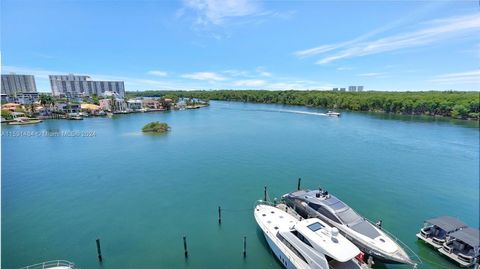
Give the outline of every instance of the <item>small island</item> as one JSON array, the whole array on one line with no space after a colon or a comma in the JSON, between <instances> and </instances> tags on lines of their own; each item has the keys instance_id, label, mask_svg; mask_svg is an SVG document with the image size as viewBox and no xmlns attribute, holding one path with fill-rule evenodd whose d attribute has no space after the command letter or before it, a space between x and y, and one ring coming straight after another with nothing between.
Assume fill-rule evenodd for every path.
<instances>
[{"instance_id":1,"label":"small island","mask_svg":"<svg viewBox=\"0 0 480 269\"><path fill-rule=\"evenodd\" d=\"M170 128L168 124L155 121L157 122L151 122L147 124L142 128L142 132L147 133L152 133L159 134L167 132Z\"/></svg>"}]
</instances>

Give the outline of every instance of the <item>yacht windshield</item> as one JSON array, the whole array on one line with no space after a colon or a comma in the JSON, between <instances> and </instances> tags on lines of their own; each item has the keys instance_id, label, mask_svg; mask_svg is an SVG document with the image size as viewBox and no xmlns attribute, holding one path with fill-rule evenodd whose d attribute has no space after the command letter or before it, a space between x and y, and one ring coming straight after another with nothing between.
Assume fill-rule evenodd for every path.
<instances>
[{"instance_id":1,"label":"yacht windshield","mask_svg":"<svg viewBox=\"0 0 480 269\"><path fill-rule=\"evenodd\" d=\"M359 215L353 209L349 208L348 209L342 212L337 212L337 216L341 219L343 223L349 225L354 224L362 220L363 218Z\"/></svg>"},{"instance_id":2,"label":"yacht windshield","mask_svg":"<svg viewBox=\"0 0 480 269\"><path fill-rule=\"evenodd\" d=\"M318 222L311 224L307 226L310 230L314 231L314 232L323 228L323 227L325 227Z\"/></svg>"}]
</instances>

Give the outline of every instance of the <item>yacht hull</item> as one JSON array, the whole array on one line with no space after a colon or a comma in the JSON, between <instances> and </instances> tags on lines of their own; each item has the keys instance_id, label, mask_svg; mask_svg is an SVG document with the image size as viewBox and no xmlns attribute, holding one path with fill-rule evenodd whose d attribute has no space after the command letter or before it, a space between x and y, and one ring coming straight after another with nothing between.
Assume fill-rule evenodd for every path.
<instances>
[{"instance_id":1,"label":"yacht hull","mask_svg":"<svg viewBox=\"0 0 480 269\"><path fill-rule=\"evenodd\" d=\"M341 234L353 243L363 252L369 256L372 256L374 259L383 263L396 264L414 264L408 257L405 251L398 245L398 250L394 253L385 253L367 243L349 229L346 226L331 220L331 219L316 211L312 209L306 207L302 200L286 196L284 196L288 206L292 207L298 214L305 218L318 218L332 226L337 228Z\"/></svg>"},{"instance_id":2,"label":"yacht hull","mask_svg":"<svg viewBox=\"0 0 480 269\"><path fill-rule=\"evenodd\" d=\"M270 248L275 255L277 259L282 265L284 267L288 269L298 269L290 260L280 249L277 245L268 234L264 233L264 236Z\"/></svg>"}]
</instances>

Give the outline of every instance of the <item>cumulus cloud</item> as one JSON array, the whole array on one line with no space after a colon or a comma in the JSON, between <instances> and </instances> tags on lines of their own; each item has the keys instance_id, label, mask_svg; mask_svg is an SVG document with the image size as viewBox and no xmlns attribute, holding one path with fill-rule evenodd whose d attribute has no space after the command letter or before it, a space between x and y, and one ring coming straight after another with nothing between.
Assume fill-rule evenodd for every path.
<instances>
[{"instance_id":1,"label":"cumulus cloud","mask_svg":"<svg viewBox=\"0 0 480 269\"><path fill-rule=\"evenodd\" d=\"M169 74L167 72L158 70L150 70L152 71L148 71L147 74L155 76L164 77L165 77Z\"/></svg>"},{"instance_id":2,"label":"cumulus cloud","mask_svg":"<svg viewBox=\"0 0 480 269\"><path fill-rule=\"evenodd\" d=\"M226 18L237 17L241 17L245 16L252 15L260 11L260 7L257 5L258 1L242 0L184 0L183 2L186 8L194 10L197 14L197 18L196 22L199 24L208 24L210 23L218 25L224 22Z\"/></svg>"},{"instance_id":3,"label":"cumulus cloud","mask_svg":"<svg viewBox=\"0 0 480 269\"><path fill-rule=\"evenodd\" d=\"M197 80L210 81L222 81L226 80L226 78L214 72L194 72L196 73L183 74L181 77L189 79Z\"/></svg>"}]
</instances>

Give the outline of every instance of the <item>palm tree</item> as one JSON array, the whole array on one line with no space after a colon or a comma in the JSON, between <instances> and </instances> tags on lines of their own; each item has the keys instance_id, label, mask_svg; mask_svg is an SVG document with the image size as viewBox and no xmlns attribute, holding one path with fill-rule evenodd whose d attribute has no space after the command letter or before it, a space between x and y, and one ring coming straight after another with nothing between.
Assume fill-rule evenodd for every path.
<instances>
[{"instance_id":1,"label":"palm tree","mask_svg":"<svg viewBox=\"0 0 480 269\"><path fill-rule=\"evenodd\" d=\"M116 108L116 100L114 96L114 94L112 94L110 100L110 108L112 113L115 112Z\"/></svg>"}]
</instances>

